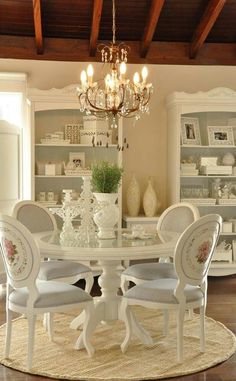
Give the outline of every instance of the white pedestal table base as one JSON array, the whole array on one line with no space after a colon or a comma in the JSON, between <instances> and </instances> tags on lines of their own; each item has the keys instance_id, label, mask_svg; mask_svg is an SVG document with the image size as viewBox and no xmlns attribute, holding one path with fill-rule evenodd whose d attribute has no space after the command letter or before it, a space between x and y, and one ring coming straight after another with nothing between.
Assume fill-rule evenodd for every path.
<instances>
[{"instance_id":1,"label":"white pedestal table base","mask_svg":"<svg viewBox=\"0 0 236 381\"><path fill-rule=\"evenodd\" d=\"M121 280L119 275L118 266L120 265L120 261L112 260L103 260L99 262L102 268L102 273L98 280L102 295L99 297L94 298L95 305L94 312L90 317L88 321L85 321L85 315L83 312L70 323L70 328L74 329L78 329L82 324L86 324L86 334L90 338L98 324L102 322L111 323L117 320L121 320L124 321L123 315L120 307L122 296L118 295ZM132 326L132 332L138 337L142 343L149 345L153 344L153 340L145 329L138 323L133 314L131 314ZM84 348L83 339L83 334L82 332L75 346L76 349L80 349Z\"/></svg>"}]
</instances>

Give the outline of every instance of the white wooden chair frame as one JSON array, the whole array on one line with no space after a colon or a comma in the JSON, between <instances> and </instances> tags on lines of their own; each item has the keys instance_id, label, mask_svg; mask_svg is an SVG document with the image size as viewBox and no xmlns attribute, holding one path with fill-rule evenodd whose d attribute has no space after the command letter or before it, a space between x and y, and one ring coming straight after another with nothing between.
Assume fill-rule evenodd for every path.
<instances>
[{"instance_id":1,"label":"white wooden chair frame","mask_svg":"<svg viewBox=\"0 0 236 381\"><path fill-rule=\"evenodd\" d=\"M162 231L163 229L163 224L165 220L169 213L176 209L183 208L189 208L192 213L193 217L193 218L192 222L197 220L201 217L199 213L198 208L190 203L185 202L181 202L172 205L165 210L161 215L158 221L157 226L157 231ZM137 285L147 281L147 279L143 278L138 278L134 276L123 274L121 274L121 289L123 293L123 294L127 291L129 286L129 282L132 282ZM160 257L159 262L168 262L171 260L168 258L161 258Z\"/></svg>"},{"instance_id":2,"label":"white wooden chair frame","mask_svg":"<svg viewBox=\"0 0 236 381\"><path fill-rule=\"evenodd\" d=\"M28 321L28 348L27 367L29 370L32 366L36 316L39 314L62 312L79 307L84 309L85 319L83 330L82 338L84 346L91 357L94 353L94 349L89 340L89 336L87 330L88 323L94 313L94 304L92 299L67 305L64 304L60 305L36 308L35 303L39 295L36 281L40 266L40 253L32 235L24 225L12 217L0 215L0 250L2 254L8 281L7 284L6 309L6 333L5 358L9 357L11 343L13 311L25 315ZM24 265L21 272L15 274L11 267L3 241L7 231L8 236L14 235L14 239L19 243L20 250L18 250L20 259L24 253ZM27 287L29 296L25 307L10 301L9 299L11 292L22 287ZM53 330L52 319L49 319L51 323L48 328L50 340L53 340ZM46 281L45 284L50 285L50 281ZM81 290L82 293L87 294L85 291ZM72 289L76 286L70 286Z\"/></svg>"},{"instance_id":3,"label":"white wooden chair frame","mask_svg":"<svg viewBox=\"0 0 236 381\"><path fill-rule=\"evenodd\" d=\"M217 243L222 222L221 216L214 214L205 216L194 222L187 228L178 240L175 251L174 260L175 269L178 277L178 281L174 293L177 303L160 303L146 300L126 298L124 294L121 307L126 327L126 335L121 347L122 352L126 352L131 339L132 331L130 306L135 305L140 305L148 308L170 310L177 310L177 358L178 362L183 362L183 339L184 317L186 310L198 308L200 309L200 351L205 352L205 313L207 301L207 276L214 251ZM191 269L189 265L181 266L185 258L181 258L186 254L186 247L190 239L194 236L194 232L200 228L211 231L212 244L210 251L206 260L202 267L201 274ZM199 286L203 294L201 299L194 302L187 302L184 292L184 289L187 284L194 286ZM190 250L192 257L194 252Z\"/></svg>"},{"instance_id":4,"label":"white wooden chair frame","mask_svg":"<svg viewBox=\"0 0 236 381\"><path fill-rule=\"evenodd\" d=\"M52 232L56 233L58 230L56 221L55 217L51 214L47 208L40 204L34 201L30 200L25 200L18 202L15 206L13 212L13 217L15 217L18 221L19 219L18 214L20 210L22 207L30 205L34 207L37 207L44 211L51 221L53 228L52 227ZM73 284L82 279L85 279L85 291L89 293L90 293L94 282L94 279L92 271L84 272L75 276L63 277L65 276L63 276L54 280L64 282L66 283ZM26 226L29 230L30 230L30 226Z\"/></svg>"}]
</instances>

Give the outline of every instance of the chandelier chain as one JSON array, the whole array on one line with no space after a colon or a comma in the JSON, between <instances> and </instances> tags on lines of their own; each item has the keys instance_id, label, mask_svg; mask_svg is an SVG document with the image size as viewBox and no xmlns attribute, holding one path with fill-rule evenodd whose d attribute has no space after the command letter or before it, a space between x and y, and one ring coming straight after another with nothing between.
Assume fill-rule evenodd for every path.
<instances>
[{"instance_id":1,"label":"chandelier chain","mask_svg":"<svg viewBox=\"0 0 236 381\"><path fill-rule=\"evenodd\" d=\"M116 24L115 19L116 15L115 6L115 0L113 0L112 17L113 22L112 24L113 40L113 44L117 43L116 42Z\"/></svg>"}]
</instances>

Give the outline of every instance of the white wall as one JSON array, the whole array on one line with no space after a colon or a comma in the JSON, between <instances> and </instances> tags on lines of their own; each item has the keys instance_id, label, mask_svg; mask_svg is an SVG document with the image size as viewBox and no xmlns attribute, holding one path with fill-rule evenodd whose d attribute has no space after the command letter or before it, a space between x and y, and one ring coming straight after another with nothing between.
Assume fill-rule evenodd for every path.
<instances>
[{"instance_id":1,"label":"white wall","mask_svg":"<svg viewBox=\"0 0 236 381\"><path fill-rule=\"evenodd\" d=\"M129 120L124 121L124 135L129 142L130 148L124 152L124 165L125 173L123 182L124 186L124 196L130 176L131 172L135 172L143 192L145 188L148 176L154 176L155 180L155 184L158 196L162 203L162 210L166 205L166 162L167 146L166 148L167 135L165 101L166 96L174 91L184 91L188 92L205 91L215 87L229 87L236 91L236 67L220 66L190 66L152 65L148 67L149 69L149 77L154 86L154 92L150 104L150 116L145 116L133 127L133 123ZM54 87L60 88L79 81L80 72L86 63L14 60L2 60L0 62L0 71L26 72L28 75L28 83L29 87L35 87L43 89L48 89ZM140 70L140 65L128 65L128 75L132 75L135 71ZM95 64L95 73L102 75L103 65ZM126 206L124 202L124 210Z\"/></svg>"}]
</instances>

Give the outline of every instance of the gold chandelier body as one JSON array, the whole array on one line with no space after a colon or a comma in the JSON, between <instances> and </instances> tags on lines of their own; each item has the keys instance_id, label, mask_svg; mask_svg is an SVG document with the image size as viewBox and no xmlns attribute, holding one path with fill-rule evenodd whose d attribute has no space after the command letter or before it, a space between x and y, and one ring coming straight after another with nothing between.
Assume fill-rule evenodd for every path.
<instances>
[{"instance_id":1,"label":"gold chandelier body","mask_svg":"<svg viewBox=\"0 0 236 381\"><path fill-rule=\"evenodd\" d=\"M149 112L149 101L153 88L152 84L146 82L148 72L146 67L143 67L141 76L136 72L132 80L126 79L126 66L129 47L123 43L116 45L115 36L115 1L113 0L113 42L109 45L100 45L100 50L102 58L102 62L108 66L109 71L103 80L93 82L93 68L90 63L86 72L84 69L81 73L81 86L77 89L80 108L80 112L84 112L88 115L94 115L99 118L104 118L111 121L111 127L117 127L117 118L122 117L135 118L135 122L140 119L141 114Z\"/></svg>"}]
</instances>

